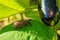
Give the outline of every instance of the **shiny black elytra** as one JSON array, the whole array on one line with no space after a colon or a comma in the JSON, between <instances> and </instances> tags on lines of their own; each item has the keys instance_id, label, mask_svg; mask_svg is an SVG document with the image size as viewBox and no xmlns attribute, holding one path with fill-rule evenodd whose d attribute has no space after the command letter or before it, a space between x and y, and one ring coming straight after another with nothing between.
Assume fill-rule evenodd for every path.
<instances>
[{"instance_id":1,"label":"shiny black elytra","mask_svg":"<svg viewBox=\"0 0 60 40\"><path fill-rule=\"evenodd\" d=\"M55 26L59 21L58 17L56 21L55 22L55 18L57 11L58 13L58 8L56 4L56 0L46 0L46 4L49 9L49 11L52 10L54 15L50 18L46 18L45 19L44 14L42 10L43 16L41 18L44 24L49 25L47 26L51 26L51 24L50 24L53 19L54 21L54 25L52 26ZM38 2L38 10L41 17L41 2ZM41 0L41 1L42 1L43 0Z\"/></svg>"}]
</instances>

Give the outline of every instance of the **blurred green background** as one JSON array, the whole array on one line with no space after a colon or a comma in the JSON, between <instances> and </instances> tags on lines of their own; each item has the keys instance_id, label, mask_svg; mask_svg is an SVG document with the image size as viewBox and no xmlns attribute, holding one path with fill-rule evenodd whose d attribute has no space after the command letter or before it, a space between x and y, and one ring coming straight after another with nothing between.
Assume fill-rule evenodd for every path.
<instances>
[{"instance_id":1,"label":"blurred green background","mask_svg":"<svg viewBox=\"0 0 60 40\"><path fill-rule=\"evenodd\" d=\"M24 13L26 16L27 17L32 18L34 19L30 21L32 25L31 26L27 25L23 27L18 29L14 29L14 27L13 23L7 24L9 25L4 26L4 28L0 30L0 40L56 40L54 39L53 39L55 31L54 33L54 31L51 27L50 29L50 26L47 26L42 22L38 12L37 5L34 5L30 6L30 0L0 0L0 19L7 17L7 18L11 16L12 14L12 16L19 13L20 14L20 13ZM60 28L60 20L59 23L55 26L59 28ZM57 2L59 8L60 10L60 4L59 6L60 2L59 0ZM60 34L60 31L58 31L58 34ZM33 7L32 8L32 9L29 8ZM27 9L29 10L24 10ZM35 7L35 8L34 9L34 7ZM20 16L20 17L21 17L22 16Z\"/></svg>"}]
</instances>

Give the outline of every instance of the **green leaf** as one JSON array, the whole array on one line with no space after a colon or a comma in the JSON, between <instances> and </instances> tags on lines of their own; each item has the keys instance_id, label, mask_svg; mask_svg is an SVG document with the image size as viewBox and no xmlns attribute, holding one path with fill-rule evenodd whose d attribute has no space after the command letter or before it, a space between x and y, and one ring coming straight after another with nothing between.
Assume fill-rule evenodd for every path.
<instances>
[{"instance_id":1,"label":"green leaf","mask_svg":"<svg viewBox=\"0 0 60 40\"><path fill-rule=\"evenodd\" d=\"M19 31L19 32L24 32L22 33L23 34L23 37L24 39L23 40L25 40L28 39L28 37L29 37L30 40L30 37L33 35L30 35L30 37L29 37L29 34L32 34L39 37L38 38L36 38L37 40L40 40L41 37L41 40L50 40L54 36L54 33L52 29L49 28L49 27L43 24L42 21L40 20L40 17L39 17L38 10L37 9L29 9L29 10L27 10L25 13L27 17L34 18L30 21L32 25L31 25L31 27L29 25L25 26L23 28L16 29L16 31ZM10 31L13 31L14 34L15 29L13 28L14 26L13 26L13 23L6 26L5 26L5 28L4 28L0 31L0 33L2 33L2 35L4 35L3 33L7 32L12 33ZM26 32L28 33L28 37L25 38L26 35L25 33ZM19 39L19 36L17 36L16 40L18 40ZM1 40L6 39L5 37L3 39L2 38L0 38ZM32 39L31 40L33 40L34 39L35 40L35 38L32 37ZM20 36L21 40L23 39ZM9 40L11 36L7 40ZM15 38L12 38L12 39L15 39ZM15 34L16 36L17 34ZM6 35L6 34L5 34ZM20 34L19 35L20 35ZM13 35L14 36L14 35ZM38 39L39 38L39 39Z\"/></svg>"},{"instance_id":2,"label":"green leaf","mask_svg":"<svg viewBox=\"0 0 60 40\"><path fill-rule=\"evenodd\" d=\"M1 5L0 9L1 13L0 11L0 19L6 17L10 16L11 15L15 14L19 12L22 12L26 9L30 7L30 0L0 0L0 7ZM3 16L3 14L4 14L4 15Z\"/></svg>"},{"instance_id":3,"label":"green leaf","mask_svg":"<svg viewBox=\"0 0 60 40\"><path fill-rule=\"evenodd\" d=\"M16 14L18 11L11 9L1 4L0 5L0 19L6 17L10 16L11 15Z\"/></svg>"},{"instance_id":4,"label":"green leaf","mask_svg":"<svg viewBox=\"0 0 60 40\"><path fill-rule=\"evenodd\" d=\"M38 9L36 8L32 8L34 9L27 9L29 10L25 11L25 15L28 17L38 21L40 21L41 17L40 19L40 16L38 12Z\"/></svg>"},{"instance_id":5,"label":"green leaf","mask_svg":"<svg viewBox=\"0 0 60 40\"><path fill-rule=\"evenodd\" d=\"M2 4L15 10L19 11L23 11L25 9L15 1L13 0L0 0L0 4ZM22 2L21 1L21 3L22 3Z\"/></svg>"},{"instance_id":6,"label":"green leaf","mask_svg":"<svg viewBox=\"0 0 60 40\"><path fill-rule=\"evenodd\" d=\"M27 25L23 27L18 29L14 29L13 23L6 26L0 31L1 35L0 33L0 40L4 40L2 39L7 40L11 40L9 39L14 40L12 39L17 40L21 40L19 39L23 40L27 40L25 39L32 40L40 40L40 39L43 40L50 40L54 35L54 34L53 30L39 22L40 21L33 20L29 21L33 24L31 26ZM22 33L21 34L21 32L22 32ZM39 38L39 39L38 39L38 38Z\"/></svg>"},{"instance_id":7,"label":"green leaf","mask_svg":"<svg viewBox=\"0 0 60 40\"><path fill-rule=\"evenodd\" d=\"M36 34L30 34L32 33L28 34L29 33L25 32L20 31L22 32L18 31L9 31L11 32L7 32L0 35L0 40L44 40L42 38L35 35ZM3 37L3 38L2 39L2 37Z\"/></svg>"},{"instance_id":8,"label":"green leaf","mask_svg":"<svg viewBox=\"0 0 60 40\"><path fill-rule=\"evenodd\" d=\"M59 30L57 32L60 36L60 30Z\"/></svg>"},{"instance_id":9,"label":"green leaf","mask_svg":"<svg viewBox=\"0 0 60 40\"><path fill-rule=\"evenodd\" d=\"M30 7L30 0L13 0L15 1L20 5L25 8L26 8L26 9Z\"/></svg>"}]
</instances>

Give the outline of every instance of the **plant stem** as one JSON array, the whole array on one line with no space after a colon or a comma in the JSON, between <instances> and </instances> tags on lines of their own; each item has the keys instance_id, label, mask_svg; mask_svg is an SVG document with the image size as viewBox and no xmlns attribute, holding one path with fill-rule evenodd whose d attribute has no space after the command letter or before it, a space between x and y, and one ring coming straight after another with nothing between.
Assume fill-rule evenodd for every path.
<instances>
[{"instance_id":1,"label":"plant stem","mask_svg":"<svg viewBox=\"0 0 60 40\"><path fill-rule=\"evenodd\" d=\"M57 27L55 25L53 28L54 32L54 36L53 40L57 40Z\"/></svg>"},{"instance_id":2,"label":"plant stem","mask_svg":"<svg viewBox=\"0 0 60 40\"><path fill-rule=\"evenodd\" d=\"M21 13L21 20L24 20L23 13Z\"/></svg>"}]
</instances>

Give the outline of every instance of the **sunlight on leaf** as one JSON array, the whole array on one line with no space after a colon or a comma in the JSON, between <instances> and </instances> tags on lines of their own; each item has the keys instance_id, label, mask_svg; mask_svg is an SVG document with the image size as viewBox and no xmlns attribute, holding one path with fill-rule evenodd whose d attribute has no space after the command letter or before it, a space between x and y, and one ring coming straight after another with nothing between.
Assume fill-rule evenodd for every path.
<instances>
[{"instance_id":1,"label":"sunlight on leaf","mask_svg":"<svg viewBox=\"0 0 60 40\"><path fill-rule=\"evenodd\" d=\"M26 9L30 7L30 0L13 0L15 1L20 5L25 8L26 8Z\"/></svg>"},{"instance_id":2,"label":"sunlight on leaf","mask_svg":"<svg viewBox=\"0 0 60 40\"><path fill-rule=\"evenodd\" d=\"M0 5L0 19L6 17L10 16L11 15L15 14L19 11L13 10L1 4Z\"/></svg>"},{"instance_id":3,"label":"sunlight on leaf","mask_svg":"<svg viewBox=\"0 0 60 40\"><path fill-rule=\"evenodd\" d=\"M18 3L13 0L0 0L0 4L2 4L6 6L10 7L10 8L21 12L22 10L23 12L24 8L18 4Z\"/></svg>"},{"instance_id":4,"label":"sunlight on leaf","mask_svg":"<svg viewBox=\"0 0 60 40\"><path fill-rule=\"evenodd\" d=\"M20 31L22 32L18 31L9 31L11 32L6 32L0 35L0 40L42 40L44 39L38 36L35 35L37 34L26 33L28 32L24 32ZM2 39L2 37L3 37L3 38Z\"/></svg>"},{"instance_id":5,"label":"sunlight on leaf","mask_svg":"<svg viewBox=\"0 0 60 40\"><path fill-rule=\"evenodd\" d=\"M57 32L60 36L60 30L59 30Z\"/></svg>"}]
</instances>

